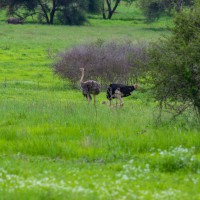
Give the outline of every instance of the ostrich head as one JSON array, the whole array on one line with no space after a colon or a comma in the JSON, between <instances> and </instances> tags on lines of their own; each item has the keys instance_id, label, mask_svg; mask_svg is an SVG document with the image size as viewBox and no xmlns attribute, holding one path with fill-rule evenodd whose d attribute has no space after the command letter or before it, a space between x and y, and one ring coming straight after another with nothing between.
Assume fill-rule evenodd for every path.
<instances>
[{"instance_id":1,"label":"ostrich head","mask_svg":"<svg viewBox=\"0 0 200 200\"><path fill-rule=\"evenodd\" d=\"M138 84L136 83L132 85L135 87L133 88L137 89L138 88Z\"/></svg>"},{"instance_id":2,"label":"ostrich head","mask_svg":"<svg viewBox=\"0 0 200 200\"><path fill-rule=\"evenodd\" d=\"M79 68L81 72L84 72L84 68Z\"/></svg>"}]
</instances>

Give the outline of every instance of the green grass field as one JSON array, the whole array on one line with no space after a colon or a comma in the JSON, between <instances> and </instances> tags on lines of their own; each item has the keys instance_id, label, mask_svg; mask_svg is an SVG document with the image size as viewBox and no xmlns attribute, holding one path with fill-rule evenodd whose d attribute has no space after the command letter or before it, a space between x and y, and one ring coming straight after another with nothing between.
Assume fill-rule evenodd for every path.
<instances>
[{"instance_id":1,"label":"green grass field","mask_svg":"<svg viewBox=\"0 0 200 200\"><path fill-rule=\"evenodd\" d=\"M51 65L54 61L54 55L76 45L83 44L101 39L108 40L156 41L162 35L170 35L167 27L171 22L164 18L153 24L145 24L138 10L135 15L131 15L131 8L124 14L124 8L119 8L119 14L111 21L104 21L98 17L92 17L89 24L80 27L58 26L51 26L28 23L21 25L7 25L4 13L0 13L0 162L0 200L21 199L100 199L124 199L181 200L200 200L200 141L198 124L194 121L193 114L188 112L174 121L170 121L168 113L164 115L163 122L157 126L156 121L157 111L156 104L150 96L138 90L131 96L126 98L124 107L120 109L111 109L101 103L106 97L104 91L99 95L97 101L97 111L92 104L89 106L79 90L72 89L66 80L62 80L54 74Z\"/></svg>"}]
</instances>

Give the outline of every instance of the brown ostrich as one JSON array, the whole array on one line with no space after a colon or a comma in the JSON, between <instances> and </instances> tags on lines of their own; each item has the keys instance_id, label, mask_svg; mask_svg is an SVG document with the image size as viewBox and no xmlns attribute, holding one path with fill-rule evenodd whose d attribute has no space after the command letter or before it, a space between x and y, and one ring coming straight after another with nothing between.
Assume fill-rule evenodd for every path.
<instances>
[{"instance_id":1,"label":"brown ostrich","mask_svg":"<svg viewBox=\"0 0 200 200\"><path fill-rule=\"evenodd\" d=\"M94 104L96 107L96 94L97 96L100 92L100 84L93 80L83 81L84 75L84 68L80 68L82 74L81 75L80 83L83 95L85 96L83 97L86 97L88 101L88 103L92 100L91 93L94 97Z\"/></svg>"}]
</instances>

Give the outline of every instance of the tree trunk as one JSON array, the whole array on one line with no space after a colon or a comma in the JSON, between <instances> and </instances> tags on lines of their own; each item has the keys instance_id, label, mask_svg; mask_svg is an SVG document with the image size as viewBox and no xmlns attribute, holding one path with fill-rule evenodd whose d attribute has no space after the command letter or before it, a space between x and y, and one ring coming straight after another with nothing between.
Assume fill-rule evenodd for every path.
<instances>
[{"instance_id":1,"label":"tree trunk","mask_svg":"<svg viewBox=\"0 0 200 200\"><path fill-rule=\"evenodd\" d=\"M50 13L50 24L53 24L55 14L56 10L56 8L57 6L55 1L53 1L52 9Z\"/></svg>"},{"instance_id":2,"label":"tree trunk","mask_svg":"<svg viewBox=\"0 0 200 200\"><path fill-rule=\"evenodd\" d=\"M102 7L103 15L103 19L111 19L118 6L121 1L122 0L116 0L115 3L114 7L112 9L112 0L106 0L107 7L108 9L108 13L107 17L106 17L104 5L104 0L103 3L103 9Z\"/></svg>"},{"instance_id":3,"label":"tree trunk","mask_svg":"<svg viewBox=\"0 0 200 200\"><path fill-rule=\"evenodd\" d=\"M113 14L112 10L109 10L108 13L108 17L106 18L111 19Z\"/></svg>"},{"instance_id":4,"label":"tree trunk","mask_svg":"<svg viewBox=\"0 0 200 200\"><path fill-rule=\"evenodd\" d=\"M50 24L53 24L55 12L56 10L54 7L50 13Z\"/></svg>"},{"instance_id":5,"label":"tree trunk","mask_svg":"<svg viewBox=\"0 0 200 200\"><path fill-rule=\"evenodd\" d=\"M43 3L40 1L38 2L41 7L43 14L43 15L45 19L47 24L50 24L50 20L48 16L48 12L45 8L45 4L44 6Z\"/></svg>"},{"instance_id":6,"label":"tree trunk","mask_svg":"<svg viewBox=\"0 0 200 200\"><path fill-rule=\"evenodd\" d=\"M104 4L104 0L103 0L102 5L102 13L103 19L106 19L105 8Z\"/></svg>"}]
</instances>

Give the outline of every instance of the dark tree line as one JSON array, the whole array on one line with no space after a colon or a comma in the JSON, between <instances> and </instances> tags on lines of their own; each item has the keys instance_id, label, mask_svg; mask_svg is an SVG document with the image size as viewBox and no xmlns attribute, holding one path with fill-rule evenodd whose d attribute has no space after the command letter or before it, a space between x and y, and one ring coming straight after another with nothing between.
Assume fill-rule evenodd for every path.
<instances>
[{"instance_id":1,"label":"dark tree line","mask_svg":"<svg viewBox=\"0 0 200 200\"><path fill-rule=\"evenodd\" d=\"M114 14L117 10L118 6L123 2L125 2L129 5L134 2L137 2L137 4L143 12L148 22L154 21L154 20L159 18L163 13L171 14L175 10L179 12L186 6L191 6L193 2L192 0L30 0L0 0L0 8L6 8L8 16L17 16L22 19L24 19L29 16L38 15L38 22L44 22L48 24L53 24L56 16L58 21L62 24L74 24L78 25L82 24L87 20L86 13L97 13L102 14L103 19L111 19Z\"/></svg>"},{"instance_id":2,"label":"dark tree line","mask_svg":"<svg viewBox=\"0 0 200 200\"><path fill-rule=\"evenodd\" d=\"M162 14L173 15L171 14L175 12L179 12L184 9L182 8L189 7L193 4L193 0L139 0L138 3L139 6L146 18L147 23L148 22L151 22L157 19L159 19Z\"/></svg>"},{"instance_id":3,"label":"dark tree line","mask_svg":"<svg viewBox=\"0 0 200 200\"><path fill-rule=\"evenodd\" d=\"M91 12L97 10L99 5L94 2L96 1L90 0L30 0L0 0L0 8L6 8L7 10L7 14L10 16L17 16L24 19L25 18L29 16L32 16L37 15L38 17L38 21L42 22L43 21L48 24L53 24L56 16L62 24L80 24L86 21L86 18L85 13L87 12Z\"/></svg>"},{"instance_id":4,"label":"dark tree line","mask_svg":"<svg viewBox=\"0 0 200 200\"><path fill-rule=\"evenodd\" d=\"M58 13L59 18L62 23L66 23L73 24L73 18L77 18L80 21L85 21L86 17L84 16L84 12L97 13L103 12L102 13L104 19L110 19L116 10L121 0L98 0L100 1L94 0L30 0L0 0L0 8L7 8L7 13L12 16L14 15L23 18L33 15L37 14L40 20L44 19L47 24L53 24L56 13Z\"/></svg>"}]
</instances>

